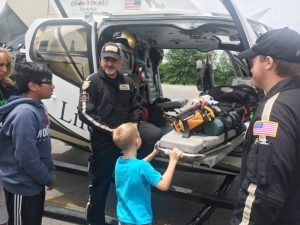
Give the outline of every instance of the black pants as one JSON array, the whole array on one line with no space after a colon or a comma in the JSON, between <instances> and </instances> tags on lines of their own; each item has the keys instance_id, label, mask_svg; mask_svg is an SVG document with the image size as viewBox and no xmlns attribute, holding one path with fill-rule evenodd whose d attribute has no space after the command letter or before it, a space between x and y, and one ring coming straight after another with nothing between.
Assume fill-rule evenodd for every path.
<instances>
[{"instance_id":1,"label":"black pants","mask_svg":"<svg viewBox=\"0 0 300 225\"><path fill-rule=\"evenodd\" d=\"M8 223L8 225L41 225L42 223L42 219L44 210L45 194L45 189L42 190L38 195L30 196L24 196L19 194L15 194L8 191L4 189L6 197L6 202L8 213L9 218Z\"/></svg>"},{"instance_id":2,"label":"black pants","mask_svg":"<svg viewBox=\"0 0 300 225\"><path fill-rule=\"evenodd\" d=\"M106 138L91 141L92 153L89 159L89 173L90 179L89 192L90 196L89 201L87 205L87 220L89 224L94 225L105 225L105 210L106 200L111 182L116 160L121 155L119 150L113 143L111 135L107 135ZM143 143L139 151L140 153L139 157L143 157L149 154L152 150L155 143L160 139L163 134L161 130L153 125L145 122L142 122L139 127L139 130Z\"/></svg>"}]
</instances>

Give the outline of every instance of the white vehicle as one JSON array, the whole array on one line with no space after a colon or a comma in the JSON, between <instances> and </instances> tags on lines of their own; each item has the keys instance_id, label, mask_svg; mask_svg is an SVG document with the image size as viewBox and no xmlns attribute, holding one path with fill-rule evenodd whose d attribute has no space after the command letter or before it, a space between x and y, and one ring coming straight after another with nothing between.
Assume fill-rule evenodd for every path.
<instances>
[{"instance_id":1,"label":"white vehicle","mask_svg":"<svg viewBox=\"0 0 300 225\"><path fill-rule=\"evenodd\" d=\"M250 75L248 64L236 58L237 53L253 45L258 36L267 31L267 27L258 22L243 18L231 0L174 0L71 0L53 0L56 11L62 18L36 20L30 25L25 37L25 51L27 60L47 63L53 71L53 81L56 87L52 98L44 101L48 109L51 119L51 136L74 145L84 147L89 147L89 133L87 127L79 120L77 110L79 95L79 89L82 81L99 67L99 55L101 47L106 41L114 41L120 45L123 53L123 62L121 72L126 73L134 79L144 97L145 102L150 104L163 95L161 88L157 59L150 51L155 50L157 56L163 49L194 49L208 53L217 50L226 51L231 61L234 72L235 80L248 83ZM216 152L208 165L218 172L238 173L240 161L236 158L225 157L231 150L224 154ZM213 71L206 71L204 80L201 84L201 88L206 90L214 86ZM195 162L201 167L201 162ZM239 143L233 147L238 147ZM192 162L193 166L197 165Z\"/></svg>"}]
</instances>

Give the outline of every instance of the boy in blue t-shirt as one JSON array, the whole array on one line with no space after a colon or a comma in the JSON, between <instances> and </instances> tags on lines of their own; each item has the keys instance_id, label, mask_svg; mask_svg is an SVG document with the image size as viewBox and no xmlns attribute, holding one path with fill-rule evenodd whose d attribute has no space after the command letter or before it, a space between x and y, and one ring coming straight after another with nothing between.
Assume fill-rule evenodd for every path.
<instances>
[{"instance_id":1,"label":"boy in blue t-shirt","mask_svg":"<svg viewBox=\"0 0 300 225\"><path fill-rule=\"evenodd\" d=\"M170 185L178 159L182 156L182 151L177 148L175 148L169 152L169 157L170 159L168 167L163 175L156 171L149 162L159 153L156 149L142 160L136 159L137 151L141 145L141 139L136 124L132 123L125 123L116 128L113 132L113 141L122 151L123 155L117 160L115 168L115 179L116 191L118 200L117 205L117 214L119 221L119 225L149 225L152 223L151 194L151 185L163 191L167 191Z\"/></svg>"}]
</instances>

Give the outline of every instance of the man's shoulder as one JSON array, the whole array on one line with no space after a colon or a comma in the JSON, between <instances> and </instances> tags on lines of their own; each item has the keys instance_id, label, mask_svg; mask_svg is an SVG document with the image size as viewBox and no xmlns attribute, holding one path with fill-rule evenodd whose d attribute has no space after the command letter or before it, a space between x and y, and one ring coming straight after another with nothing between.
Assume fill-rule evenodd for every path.
<instances>
[{"instance_id":1,"label":"man's shoulder","mask_svg":"<svg viewBox=\"0 0 300 225\"><path fill-rule=\"evenodd\" d=\"M300 88L292 88L294 89L289 89L282 91L278 93L278 98L276 99L274 107L276 108L281 106L285 107L287 106L291 106L292 108L296 107L300 107L300 103L299 99L300 93Z\"/></svg>"},{"instance_id":2,"label":"man's shoulder","mask_svg":"<svg viewBox=\"0 0 300 225\"><path fill-rule=\"evenodd\" d=\"M81 86L81 90L85 91L86 90L89 88L89 90L91 86L95 86L95 84L97 88L99 84L102 83L101 74L100 72L96 72L90 75L82 82Z\"/></svg>"},{"instance_id":3,"label":"man's shoulder","mask_svg":"<svg viewBox=\"0 0 300 225\"><path fill-rule=\"evenodd\" d=\"M94 73L93 73L87 77L85 81L91 81L92 82L93 81L100 80L101 74L99 71Z\"/></svg>"}]
</instances>

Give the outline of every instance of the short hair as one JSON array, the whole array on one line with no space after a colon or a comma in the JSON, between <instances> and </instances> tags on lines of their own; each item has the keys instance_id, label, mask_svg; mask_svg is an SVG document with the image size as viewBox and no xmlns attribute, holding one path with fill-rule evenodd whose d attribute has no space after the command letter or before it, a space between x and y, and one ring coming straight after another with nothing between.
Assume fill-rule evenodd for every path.
<instances>
[{"instance_id":1,"label":"short hair","mask_svg":"<svg viewBox=\"0 0 300 225\"><path fill-rule=\"evenodd\" d=\"M139 136L139 132L136 124L134 123L124 123L116 128L113 132L113 140L116 146L122 150L123 151L129 150L129 148L133 146L135 144L136 138L140 137Z\"/></svg>"},{"instance_id":2,"label":"short hair","mask_svg":"<svg viewBox=\"0 0 300 225\"><path fill-rule=\"evenodd\" d=\"M275 58L274 60L277 66L276 65L276 70L278 75L283 77L295 75L300 75L300 63L299 63L288 61L277 59Z\"/></svg>"},{"instance_id":3,"label":"short hair","mask_svg":"<svg viewBox=\"0 0 300 225\"><path fill-rule=\"evenodd\" d=\"M0 60L2 61L6 60L8 65L6 74L4 76L3 80L1 82L5 88L8 88L13 86L14 84L12 80L9 77L11 70L11 63L12 59L11 54L8 50L8 49L0 47Z\"/></svg>"},{"instance_id":4,"label":"short hair","mask_svg":"<svg viewBox=\"0 0 300 225\"><path fill-rule=\"evenodd\" d=\"M300 63L293 62L279 59L278 58L274 58L271 56L270 56L273 60L276 65L276 74L281 77L284 77L296 75L300 76ZM261 62L265 60L267 56L259 55L260 59Z\"/></svg>"},{"instance_id":5,"label":"short hair","mask_svg":"<svg viewBox=\"0 0 300 225\"><path fill-rule=\"evenodd\" d=\"M40 85L44 79L51 80L52 80L52 72L45 64L34 62L23 62L15 66L15 71L13 75L16 85L16 86L20 92L21 93L27 93L29 90L28 84L31 82L35 83Z\"/></svg>"}]
</instances>

